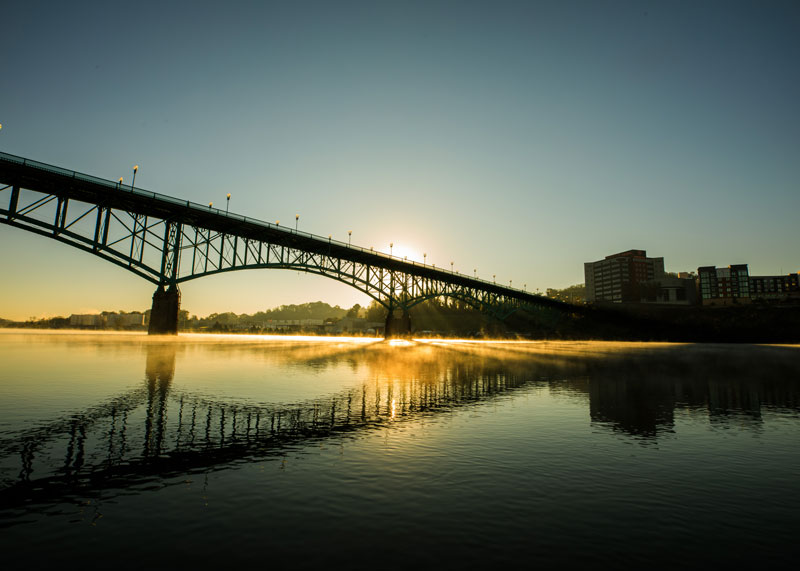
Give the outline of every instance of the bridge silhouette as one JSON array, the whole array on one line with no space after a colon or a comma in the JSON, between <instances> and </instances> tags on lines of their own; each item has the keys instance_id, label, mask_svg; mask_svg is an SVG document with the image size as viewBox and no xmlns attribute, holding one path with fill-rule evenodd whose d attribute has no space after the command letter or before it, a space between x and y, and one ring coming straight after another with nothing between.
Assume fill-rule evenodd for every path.
<instances>
[{"instance_id":1,"label":"bridge silhouette","mask_svg":"<svg viewBox=\"0 0 800 571\"><path fill-rule=\"evenodd\" d=\"M153 334L177 334L181 283L217 273L249 269L289 269L328 277L358 289L387 309L385 337L411 332L409 308L434 298L454 298L502 321L519 309L539 310L548 309L564 313L581 311L577 306L426 264L413 261L271 223L122 184L13 155L0 152L0 205L0 223L54 239L109 261L155 284L149 329Z\"/></svg>"}]
</instances>

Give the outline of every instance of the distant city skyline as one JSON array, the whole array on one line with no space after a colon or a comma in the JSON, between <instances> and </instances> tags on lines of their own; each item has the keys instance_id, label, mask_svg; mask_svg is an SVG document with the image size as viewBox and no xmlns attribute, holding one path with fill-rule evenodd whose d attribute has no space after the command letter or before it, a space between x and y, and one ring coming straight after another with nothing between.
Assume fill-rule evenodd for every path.
<instances>
[{"instance_id":1,"label":"distant city skyline","mask_svg":"<svg viewBox=\"0 0 800 571\"><path fill-rule=\"evenodd\" d=\"M292 226L317 234L366 247L400 254L472 275L542 291L583 282L584 263L635 248L665 259L666 271L691 271L709 265L748 264L753 275L774 275L800 271L796 213L800 211L800 118L796 103L800 98L800 6L795 2L425 2L379 3L233 3L223 10L217 3L18 3L4 8L3 86L0 90L0 150L128 184L137 164L136 187L224 208L230 192L230 211ZM16 319L108 310L148 310L154 286L124 270L51 240L0 224L0 317ZM369 303L365 295L333 280L294 272L260 270L214 276L184 283L182 307L197 315L228 311L250 313L280 305L320 300L344 307Z\"/></svg>"}]
</instances>

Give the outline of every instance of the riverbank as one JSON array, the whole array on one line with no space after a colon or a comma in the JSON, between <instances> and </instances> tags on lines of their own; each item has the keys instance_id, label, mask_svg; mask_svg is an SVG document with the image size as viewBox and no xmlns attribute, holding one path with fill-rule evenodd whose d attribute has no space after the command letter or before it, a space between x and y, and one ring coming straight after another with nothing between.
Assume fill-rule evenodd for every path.
<instances>
[{"instance_id":1,"label":"riverbank","mask_svg":"<svg viewBox=\"0 0 800 571\"><path fill-rule=\"evenodd\" d=\"M535 312L518 311L502 321L471 309L461 308L438 308L436 314L411 311L412 337L422 338L535 339L733 343L800 343L800 306L753 305L714 308L642 305L580 306L580 312L571 315L550 310ZM123 328L75 327L68 319L56 317L37 321L17 322L0 319L0 328L48 330L112 331L145 332L146 326L135 326ZM215 333L261 335L291 335L329 337L343 334L319 330L274 331L257 328L238 329L213 327L180 327L180 333ZM376 333L372 331L347 331L348 336L374 337Z\"/></svg>"},{"instance_id":2,"label":"riverbank","mask_svg":"<svg viewBox=\"0 0 800 571\"><path fill-rule=\"evenodd\" d=\"M745 306L711 308L695 307L625 306L594 308L586 315L587 329L595 329L600 339L621 339L649 341L736 343L800 343L800 306L774 306L753 304Z\"/></svg>"}]
</instances>

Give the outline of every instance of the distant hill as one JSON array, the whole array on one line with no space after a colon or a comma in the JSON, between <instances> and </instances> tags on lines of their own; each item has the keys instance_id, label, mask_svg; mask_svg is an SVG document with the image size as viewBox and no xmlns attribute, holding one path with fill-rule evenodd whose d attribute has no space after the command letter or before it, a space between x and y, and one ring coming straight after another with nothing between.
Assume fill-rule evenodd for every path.
<instances>
[{"instance_id":1,"label":"distant hill","mask_svg":"<svg viewBox=\"0 0 800 571\"><path fill-rule=\"evenodd\" d=\"M349 311L338 306L332 306L324 302L317 301L301 304L283 305L275 308L257 312L253 314L236 314L232 312L218 313L213 313L206 317L193 316L189 318L188 311L182 311L189 324L193 326L200 326L212 324L227 325L240 325L261 323L272 320L291 320L314 319L322 320L331 319L342 319Z\"/></svg>"}]
</instances>

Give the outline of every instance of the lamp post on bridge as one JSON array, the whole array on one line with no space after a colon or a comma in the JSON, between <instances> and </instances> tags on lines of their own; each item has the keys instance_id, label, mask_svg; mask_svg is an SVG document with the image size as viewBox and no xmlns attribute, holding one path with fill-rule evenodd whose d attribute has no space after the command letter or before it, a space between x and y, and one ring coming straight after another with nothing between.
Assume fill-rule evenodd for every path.
<instances>
[{"instance_id":1,"label":"lamp post on bridge","mask_svg":"<svg viewBox=\"0 0 800 571\"><path fill-rule=\"evenodd\" d=\"M226 198L226 214L228 213L229 209L229 203L231 198L231 194L229 193L227 193Z\"/></svg>"},{"instance_id":2,"label":"lamp post on bridge","mask_svg":"<svg viewBox=\"0 0 800 571\"><path fill-rule=\"evenodd\" d=\"M474 272L474 276L476 280L477 278L477 270L475 267Z\"/></svg>"},{"instance_id":3,"label":"lamp post on bridge","mask_svg":"<svg viewBox=\"0 0 800 571\"><path fill-rule=\"evenodd\" d=\"M209 202L209 205L208 206L210 210L213 206L213 202Z\"/></svg>"},{"instance_id":4,"label":"lamp post on bridge","mask_svg":"<svg viewBox=\"0 0 800 571\"><path fill-rule=\"evenodd\" d=\"M123 182L123 177L120 177L118 180L118 189L120 188Z\"/></svg>"},{"instance_id":5,"label":"lamp post on bridge","mask_svg":"<svg viewBox=\"0 0 800 571\"><path fill-rule=\"evenodd\" d=\"M393 242L391 242L390 245L390 257L392 256Z\"/></svg>"},{"instance_id":6,"label":"lamp post on bridge","mask_svg":"<svg viewBox=\"0 0 800 571\"><path fill-rule=\"evenodd\" d=\"M348 246L352 245L351 244L351 240L352 230L348 230Z\"/></svg>"},{"instance_id":7,"label":"lamp post on bridge","mask_svg":"<svg viewBox=\"0 0 800 571\"><path fill-rule=\"evenodd\" d=\"M299 214L296 214L295 218L296 220L296 232L297 232L299 224Z\"/></svg>"},{"instance_id":8,"label":"lamp post on bridge","mask_svg":"<svg viewBox=\"0 0 800 571\"><path fill-rule=\"evenodd\" d=\"M493 274L493 283L497 284L496 283L496 274Z\"/></svg>"},{"instance_id":9,"label":"lamp post on bridge","mask_svg":"<svg viewBox=\"0 0 800 571\"><path fill-rule=\"evenodd\" d=\"M133 170L133 178L131 186L131 190L133 190L135 186L135 180L137 172L139 167L138 165L134 165Z\"/></svg>"},{"instance_id":10,"label":"lamp post on bridge","mask_svg":"<svg viewBox=\"0 0 800 571\"><path fill-rule=\"evenodd\" d=\"M455 262L451 261L451 273L454 273L454 263Z\"/></svg>"},{"instance_id":11,"label":"lamp post on bridge","mask_svg":"<svg viewBox=\"0 0 800 571\"><path fill-rule=\"evenodd\" d=\"M423 256L424 260L423 264L425 267L426 263L427 253L423 253Z\"/></svg>"}]
</instances>

